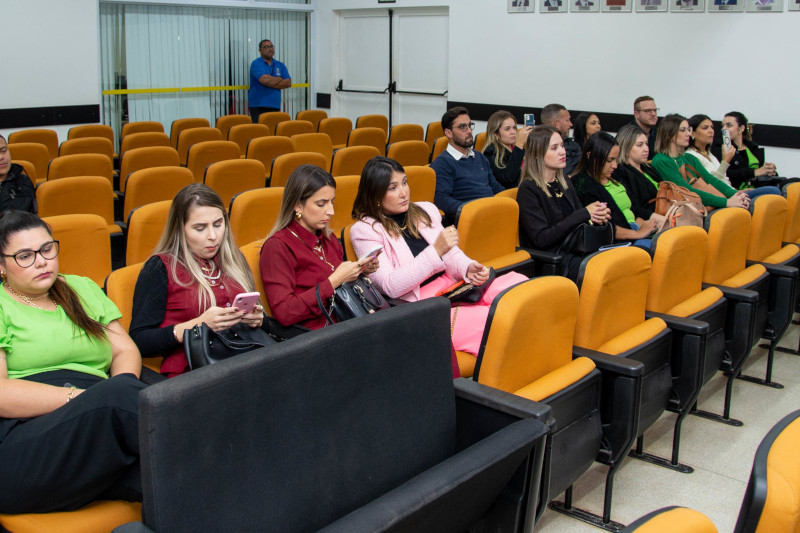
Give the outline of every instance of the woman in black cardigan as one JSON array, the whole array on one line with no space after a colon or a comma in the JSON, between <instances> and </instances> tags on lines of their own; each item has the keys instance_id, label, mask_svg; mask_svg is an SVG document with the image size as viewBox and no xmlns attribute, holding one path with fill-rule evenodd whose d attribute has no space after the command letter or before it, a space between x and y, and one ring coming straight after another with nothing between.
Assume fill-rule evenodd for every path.
<instances>
[{"instance_id":1,"label":"woman in black cardigan","mask_svg":"<svg viewBox=\"0 0 800 533\"><path fill-rule=\"evenodd\" d=\"M726 173L734 189L740 190L759 186L753 180L757 177L776 177L777 173L775 165L770 162L765 162L764 149L752 142L751 135L751 126L745 116L739 112L733 111L726 114L723 119L722 127L729 131L732 144L736 149L736 153L730 163ZM712 148L712 153L721 160L721 145L715 144ZM776 179L775 183L779 183L784 180Z\"/></svg>"},{"instance_id":2,"label":"woman in black cardigan","mask_svg":"<svg viewBox=\"0 0 800 533\"><path fill-rule=\"evenodd\" d=\"M487 141L483 152L489 161L492 172L499 183L507 190L519 186L525 145L532 127L527 125L517 132L517 121L513 114L504 110L498 110L490 116L487 126Z\"/></svg>"},{"instance_id":3,"label":"woman in black cardigan","mask_svg":"<svg viewBox=\"0 0 800 533\"><path fill-rule=\"evenodd\" d=\"M656 170L647 163L649 156L649 151L647 135L636 124L630 124L622 127L617 134L616 139L620 149L617 169L612 173L612 178L623 185L626 190L631 202L631 209L636 217L646 220L655 220L659 227L665 218L655 212L655 201L658 190L658 184L663 180Z\"/></svg>"},{"instance_id":4,"label":"woman in black cardigan","mask_svg":"<svg viewBox=\"0 0 800 533\"><path fill-rule=\"evenodd\" d=\"M527 140L524 170L517 194L517 201L520 207L519 220L520 243L522 247L552 252L557 250L571 232L580 224L591 221L596 224L602 224L610 220L609 208L598 201L583 207L575 191L563 174L566 163L566 153L561 135L553 126L536 126L532 131ZM575 279L581 258L566 258L565 269L568 277Z\"/></svg>"}]
</instances>

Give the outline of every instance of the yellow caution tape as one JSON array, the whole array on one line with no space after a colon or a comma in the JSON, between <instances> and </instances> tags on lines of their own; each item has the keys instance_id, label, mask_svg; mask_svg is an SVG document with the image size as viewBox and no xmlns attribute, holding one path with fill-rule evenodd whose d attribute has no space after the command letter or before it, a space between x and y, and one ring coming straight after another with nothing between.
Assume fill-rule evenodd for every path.
<instances>
[{"instance_id":1,"label":"yellow caution tape","mask_svg":"<svg viewBox=\"0 0 800 533\"><path fill-rule=\"evenodd\" d=\"M137 89L129 89L107 90L101 91L103 95L147 94L164 93L198 92L209 91L249 90L249 86L240 85L238 86L211 86L205 87L161 88ZM291 88L310 88L310 83L302 83L300 84L292 84Z\"/></svg>"}]
</instances>

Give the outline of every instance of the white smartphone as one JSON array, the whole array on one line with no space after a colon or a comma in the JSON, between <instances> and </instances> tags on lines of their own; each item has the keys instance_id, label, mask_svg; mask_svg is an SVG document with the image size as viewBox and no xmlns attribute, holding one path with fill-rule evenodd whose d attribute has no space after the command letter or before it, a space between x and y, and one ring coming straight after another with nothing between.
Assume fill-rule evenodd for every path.
<instances>
[{"instance_id":1,"label":"white smartphone","mask_svg":"<svg viewBox=\"0 0 800 533\"><path fill-rule=\"evenodd\" d=\"M723 128L721 131L723 145L724 145L727 151L731 148L731 139L729 130Z\"/></svg>"},{"instance_id":2,"label":"white smartphone","mask_svg":"<svg viewBox=\"0 0 800 533\"><path fill-rule=\"evenodd\" d=\"M360 263L368 258L373 257L377 257L381 253L383 249L382 245L378 244L360 257L359 256L358 262Z\"/></svg>"},{"instance_id":3,"label":"white smartphone","mask_svg":"<svg viewBox=\"0 0 800 533\"><path fill-rule=\"evenodd\" d=\"M259 300L260 296L260 292L251 292L247 293L239 293L234 299L233 306L247 314L251 313L254 309Z\"/></svg>"},{"instance_id":4,"label":"white smartphone","mask_svg":"<svg viewBox=\"0 0 800 533\"><path fill-rule=\"evenodd\" d=\"M524 114L524 125L527 126L535 126L535 119L533 114Z\"/></svg>"}]
</instances>

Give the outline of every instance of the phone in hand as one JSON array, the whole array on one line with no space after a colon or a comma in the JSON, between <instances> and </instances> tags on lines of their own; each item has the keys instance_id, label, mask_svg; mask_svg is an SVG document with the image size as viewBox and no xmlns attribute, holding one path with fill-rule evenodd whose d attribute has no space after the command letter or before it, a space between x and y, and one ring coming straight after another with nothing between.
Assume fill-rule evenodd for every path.
<instances>
[{"instance_id":1,"label":"phone in hand","mask_svg":"<svg viewBox=\"0 0 800 533\"><path fill-rule=\"evenodd\" d=\"M247 314L252 313L260 298L260 292L250 292L248 293L240 293L234 298L233 305L235 307Z\"/></svg>"},{"instance_id":2,"label":"phone in hand","mask_svg":"<svg viewBox=\"0 0 800 533\"><path fill-rule=\"evenodd\" d=\"M529 114L524 114L524 126L531 126L531 127L535 126L535 119L533 114Z\"/></svg>"},{"instance_id":3,"label":"phone in hand","mask_svg":"<svg viewBox=\"0 0 800 533\"><path fill-rule=\"evenodd\" d=\"M722 128L724 129L721 130L722 140L723 144L726 150L729 150L731 147L731 142L730 131L727 129Z\"/></svg>"},{"instance_id":4,"label":"phone in hand","mask_svg":"<svg viewBox=\"0 0 800 533\"><path fill-rule=\"evenodd\" d=\"M365 253L358 259L358 263L360 264L371 258L374 258L381 254L384 246L379 244L374 247Z\"/></svg>"}]
</instances>

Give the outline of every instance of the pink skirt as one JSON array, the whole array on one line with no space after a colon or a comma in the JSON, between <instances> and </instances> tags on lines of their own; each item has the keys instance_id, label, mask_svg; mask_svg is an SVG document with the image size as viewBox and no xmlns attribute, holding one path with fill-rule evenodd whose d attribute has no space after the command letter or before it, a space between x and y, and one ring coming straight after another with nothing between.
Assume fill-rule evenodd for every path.
<instances>
[{"instance_id":1,"label":"pink skirt","mask_svg":"<svg viewBox=\"0 0 800 533\"><path fill-rule=\"evenodd\" d=\"M486 291L480 303L472 304L464 304L451 308L451 338L455 350L470 353L477 356L488 316L489 309L495 297L504 290L529 279L525 276L514 272L510 272L497 277ZM420 289L420 299L433 297L442 290L457 282L445 273Z\"/></svg>"}]
</instances>

